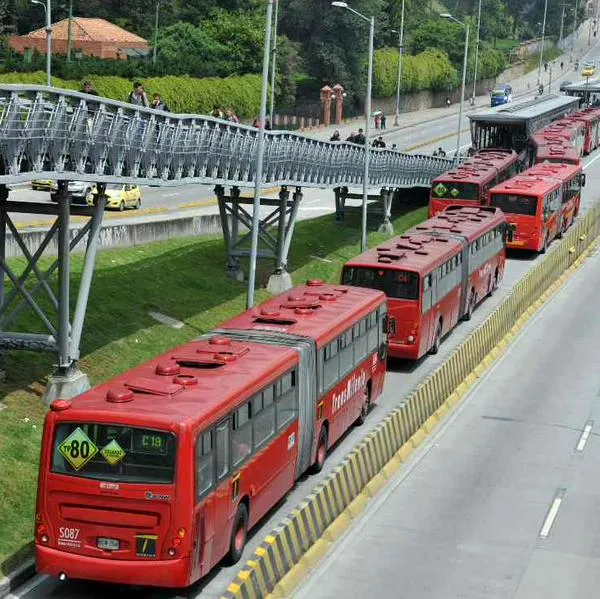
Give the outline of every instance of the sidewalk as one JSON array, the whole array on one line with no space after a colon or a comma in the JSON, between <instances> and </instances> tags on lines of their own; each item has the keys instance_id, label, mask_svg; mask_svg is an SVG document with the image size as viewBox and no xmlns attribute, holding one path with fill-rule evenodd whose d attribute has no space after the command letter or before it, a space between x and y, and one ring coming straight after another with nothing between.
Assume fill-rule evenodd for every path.
<instances>
[{"instance_id":1,"label":"sidewalk","mask_svg":"<svg viewBox=\"0 0 600 599\"><path fill-rule=\"evenodd\" d=\"M410 127L452 116L458 116L459 110L459 102L448 107L432 108L399 114L399 126L393 126L395 114L386 115L388 127L384 130L375 129L373 125L370 134L370 139L380 136L385 136ZM357 132L359 128L364 128L364 117L347 120L339 126L335 125L304 131L304 135L321 140L329 140L335 131L339 130L341 140L346 140L352 132ZM501 75L497 82L505 82L510 84L513 89L513 99L517 100L530 94L537 95L537 68L532 71L523 75L507 81L503 81ZM576 80L580 75L573 70L573 63L569 62L570 49L568 47L560 58L555 60L552 83L552 93L558 93L560 84L563 80ZM592 45L588 48L588 29L590 21L583 22L576 34L578 36L574 47L573 60L578 59L581 64L587 52L593 50L598 41L592 37ZM464 115L489 108L489 96L485 94L477 95L476 106L471 107L466 100ZM542 68L541 76L545 92L548 86L549 76ZM561 57L565 64L565 69L561 73L559 65Z\"/></svg>"}]
</instances>

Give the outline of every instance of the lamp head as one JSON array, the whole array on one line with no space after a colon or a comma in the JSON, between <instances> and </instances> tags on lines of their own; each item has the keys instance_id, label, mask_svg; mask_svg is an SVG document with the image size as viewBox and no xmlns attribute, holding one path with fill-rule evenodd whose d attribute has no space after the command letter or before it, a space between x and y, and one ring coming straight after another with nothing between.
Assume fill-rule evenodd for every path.
<instances>
[{"instance_id":1,"label":"lamp head","mask_svg":"<svg viewBox=\"0 0 600 599\"><path fill-rule=\"evenodd\" d=\"M333 1L332 4L332 6L343 8L348 8L348 6L347 2L337 1Z\"/></svg>"}]
</instances>

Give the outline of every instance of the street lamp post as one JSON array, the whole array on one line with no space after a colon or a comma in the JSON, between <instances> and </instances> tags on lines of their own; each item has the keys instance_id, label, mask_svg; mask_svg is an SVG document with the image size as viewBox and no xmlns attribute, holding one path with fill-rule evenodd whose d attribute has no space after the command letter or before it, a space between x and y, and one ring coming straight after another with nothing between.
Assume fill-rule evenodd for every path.
<instances>
[{"instance_id":1,"label":"street lamp post","mask_svg":"<svg viewBox=\"0 0 600 599\"><path fill-rule=\"evenodd\" d=\"M459 110L459 114L457 136L457 142L455 160L457 163L459 159L462 122L463 107L465 99L465 93L466 75L468 55L469 33L469 23L464 23L448 13L444 13L440 15L440 17L446 19L452 20L465 28L465 45L463 63L462 83L461 90L461 100Z\"/></svg>"},{"instance_id":2,"label":"street lamp post","mask_svg":"<svg viewBox=\"0 0 600 599\"><path fill-rule=\"evenodd\" d=\"M273 27L272 52L271 79L271 87L270 110L270 120L271 126L273 126L274 120L275 89L276 68L277 48L278 14L278 8L279 0L275 0L275 13Z\"/></svg>"},{"instance_id":3,"label":"street lamp post","mask_svg":"<svg viewBox=\"0 0 600 599\"><path fill-rule=\"evenodd\" d=\"M266 0L267 6L265 36L263 58L260 120L258 133L254 193L250 259L247 298L247 307L251 308L254 304L257 254L258 254L258 241L260 218L260 198L262 187L265 129L269 75L269 65L271 41L273 6L275 0Z\"/></svg>"},{"instance_id":4,"label":"street lamp post","mask_svg":"<svg viewBox=\"0 0 600 599\"><path fill-rule=\"evenodd\" d=\"M46 19L46 26L45 28L47 36L47 48L46 71L47 86L51 88L51 65L52 45L51 36L52 32L51 11L51 0L31 0L32 4L38 4L44 7Z\"/></svg>"},{"instance_id":5,"label":"street lamp post","mask_svg":"<svg viewBox=\"0 0 600 599\"><path fill-rule=\"evenodd\" d=\"M398 126L399 124L400 102L401 92L402 64L403 50L404 17L405 13L405 0L402 0L401 17L401 24L400 31L392 30L392 32L399 34L399 44L398 48L399 52L398 61L398 78L397 87L396 110L394 125Z\"/></svg>"},{"instance_id":6,"label":"street lamp post","mask_svg":"<svg viewBox=\"0 0 600 599\"><path fill-rule=\"evenodd\" d=\"M575 41L577 25L577 16L578 4L578 0L575 0L575 4L573 24L573 28L572 41L570 51L570 62L574 61L573 60L573 57Z\"/></svg>"},{"instance_id":7,"label":"street lamp post","mask_svg":"<svg viewBox=\"0 0 600 599\"><path fill-rule=\"evenodd\" d=\"M72 42L72 30L73 8L73 0L69 0L68 19L67 45L67 62L71 62Z\"/></svg>"},{"instance_id":8,"label":"street lamp post","mask_svg":"<svg viewBox=\"0 0 600 599\"><path fill-rule=\"evenodd\" d=\"M157 59L157 48L158 38L159 16L160 0L156 0L155 20L154 37L152 62L155 64Z\"/></svg>"},{"instance_id":9,"label":"street lamp post","mask_svg":"<svg viewBox=\"0 0 600 599\"><path fill-rule=\"evenodd\" d=\"M478 66L478 58L480 39L481 12L482 4L482 0L479 0L478 11L477 37L476 42L476 46L475 61L474 72L473 85L472 100L471 102L474 106L476 97L476 89Z\"/></svg>"},{"instance_id":10,"label":"street lamp post","mask_svg":"<svg viewBox=\"0 0 600 599\"><path fill-rule=\"evenodd\" d=\"M363 184L363 192L361 222L361 252L367 249L367 210L369 175L370 151L369 139L370 135L371 107L372 84L373 62L374 34L374 17L368 17L351 8L346 2L333 1L332 6L343 8L348 10L369 23L370 24L367 92L365 104L365 154Z\"/></svg>"},{"instance_id":11,"label":"street lamp post","mask_svg":"<svg viewBox=\"0 0 600 599\"><path fill-rule=\"evenodd\" d=\"M541 69L543 61L543 57L545 40L545 29L547 12L548 0L545 0L543 21L542 26L542 37L539 62L538 71L537 82L538 88L541 80Z\"/></svg>"}]
</instances>

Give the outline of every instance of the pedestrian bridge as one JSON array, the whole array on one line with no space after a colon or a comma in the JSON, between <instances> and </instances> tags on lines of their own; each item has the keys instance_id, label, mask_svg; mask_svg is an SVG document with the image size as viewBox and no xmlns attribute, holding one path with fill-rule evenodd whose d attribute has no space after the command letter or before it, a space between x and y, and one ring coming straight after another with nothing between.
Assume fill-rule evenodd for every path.
<instances>
[{"instance_id":1,"label":"pedestrian bridge","mask_svg":"<svg viewBox=\"0 0 600 599\"><path fill-rule=\"evenodd\" d=\"M0 184L11 184L41 178L168 186L194 183L214 185L254 186L258 130L248 126L226 122L206 116L165 113L75 92L39 86L1 85L0 90ZM288 186L326 188L361 186L363 182L364 147L344 142L332 143L289 132L270 131L266 133L263 184L267 186ZM451 166L452 160L415 154L407 154L387 149L371 149L369 186L411 187L429 185L432 179Z\"/></svg>"},{"instance_id":2,"label":"pedestrian bridge","mask_svg":"<svg viewBox=\"0 0 600 599\"><path fill-rule=\"evenodd\" d=\"M253 200L241 196L240 188L255 186L258 129L203 116L165 113L75 92L38 86L0 85L0 372L4 367L3 353L10 350L49 351L58 353L56 372L50 379L45 399L71 397L88 388L87 377L76 368L106 201L106 185L110 183L168 186L196 183L215 187L228 257L227 268L235 278L244 278L240 260L249 255L247 232L255 214L247 207ZM274 285L288 285L287 261L303 187L336 189L336 205L343 205L349 188L363 185L365 147L349 143L332 143L289 132L266 131L262 187L282 186L278 198L261 199L258 258L275 259ZM369 187L377 189L383 202L385 231L392 231L389 218L394 188L430 186L431 180L454 164L450 159L408 154L386 149L371 149ZM56 219L37 248L30 248L11 218L20 213L55 215ZM38 179L58 180L55 202L31 200L18 194L13 200L9 185ZM71 306L70 252L87 239L85 257L74 311ZM74 180L96 182L94 206L72 206L67 183ZM6 244L9 237L20 247L27 265L20 274L6 259ZM19 317L25 308L35 312L41 325L41 332L19 331ZM54 245L58 259L44 272L40 267L42 254ZM89 217L81 229L72 226L71 216Z\"/></svg>"}]
</instances>

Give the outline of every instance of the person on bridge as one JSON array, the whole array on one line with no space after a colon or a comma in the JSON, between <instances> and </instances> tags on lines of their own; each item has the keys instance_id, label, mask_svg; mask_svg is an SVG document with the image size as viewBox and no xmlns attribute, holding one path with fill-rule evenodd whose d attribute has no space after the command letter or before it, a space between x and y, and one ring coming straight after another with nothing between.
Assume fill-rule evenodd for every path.
<instances>
[{"instance_id":1,"label":"person on bridge","mask_svg":"<svg viewBox=\"0 0 600 599\"><path fill-rule=\"evenodd\" d=\"M336 142L341 140L339 131L337 130L335 130L329 141Z\"/></svg>"},{"instance_id":2,"label":"person on bridge","mask_svg":"<svg viewBox=\"0 0 600 599\"><path fill-rule=\"evenodd\" d=\"M141 83L136 81L133 85L133 91L129 95L129 103L133 104L138 106L149 107L148 97Z\"/></svg>"},{"instance_id":3,"label":"person on bridge","mask_svg":"<svg viewBox=\"0 0 600 599\"><path fill-rule=\"evenodd\" d=\"M153 95L153 99L151 104L150 107L156 110L160 110L166 112L170 112L170 110L168 106L162 99L160 95L161 94L156 93Z\"/></svg>"},{"instance_id":4,"label":"person on bridge","mask_svg":"<svg viewBox=\"0 0 600 599\"><path fill-rule=\"evenodd\" d=\"M372 142L372 146L374 147L383 148L387 147L385 142L381 136L380 136Z\"/></svg>"},{"instance_id":5,"label":"person on bridge","mask_svg":"<svg viewBox=\"0 0 600 599\"><path fill-rule=\"evenodd\" d=\"M80 93L85 93L89 95L99 96L98 92L95 90L91 82L87 80L83 82L82 90L81 88Z\"/></svg>"},{"instance_id":6,"label":"person on bridge","mask_svg":"<svg viewBox=\"0 0 600 599\"><path fill-rule=\"evenodd\" d=\"M366 140L363 129L361 128L360 128L357 135L355 136L354 143L361 145L365 145L366 144Z\"/></svg>"}]
</instances>

